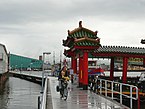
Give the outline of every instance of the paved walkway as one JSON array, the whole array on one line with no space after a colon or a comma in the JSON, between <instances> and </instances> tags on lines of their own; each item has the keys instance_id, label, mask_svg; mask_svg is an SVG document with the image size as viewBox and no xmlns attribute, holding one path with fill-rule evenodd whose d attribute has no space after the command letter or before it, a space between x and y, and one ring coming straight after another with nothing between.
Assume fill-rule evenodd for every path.
<instances>
[{"instance_id":1,"label":"paved walkway","mask_svg":"<svg viewBox=\"0 0 145 109\"><path fill-rule=\"evenodd\" d=\"M112 102L112 101L103 97L92 92L88 90L83 90L79 88L75 88L78 86L74 85L69 85L70 89L69 87L69 93L67 101L65 101L62 99L60 99L60 96L58 92L56 92L56 86L58 83L57 78L53 77L49 77L50 92L49 93L49 103L48 103L49 105L47 109L52 109L53 106L53 109L129 109L124 106L120 106L120 104L116 102ZM49 107L52 102L52 107ZM50 97L52 100L51 102ZM50 96L51 94L51 97Z\"/></svg>"}]
</instances>

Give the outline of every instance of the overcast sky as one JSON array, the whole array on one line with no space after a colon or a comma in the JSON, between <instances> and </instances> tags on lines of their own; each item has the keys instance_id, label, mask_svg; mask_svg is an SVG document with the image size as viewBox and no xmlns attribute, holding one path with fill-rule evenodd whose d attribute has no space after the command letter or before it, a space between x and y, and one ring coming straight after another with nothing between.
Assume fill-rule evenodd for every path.
<instances>
[{"instance_id":1,"label":"overcast sky","mask_svg":"<svg viewBox=\"0 0 145 109\"><path fill-rule=\"evenodd\" d=\"M140 43L141 39L145 39L145 0L1 0L0 3L0 42L6 46L7 50L14 54L36 58L40 55L45 51L53 52L54 50L56 54L56 59L59 60L59 54L61 50L63 53L62 40L67 38L67 30L72 30L77 27L80 20L84 21L82 26L90 29L94 31L98 30L98 37L102 40L100 40L102 45L113 45L145 47L145 46ZM50 55L48 59L52 60L52 55Z\"/></svg>"}]
</instances>

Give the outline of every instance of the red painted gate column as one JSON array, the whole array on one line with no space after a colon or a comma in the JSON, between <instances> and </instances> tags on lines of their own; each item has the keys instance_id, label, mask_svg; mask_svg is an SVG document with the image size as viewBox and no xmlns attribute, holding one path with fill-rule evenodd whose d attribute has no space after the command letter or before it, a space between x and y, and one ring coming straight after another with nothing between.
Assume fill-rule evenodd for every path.
<instances>
[{"instance_id":1,"label":"red painted gate column","mask_svg":"<svg viewBox=\"0 0 145 109\"><path fill-rule=\"evenodd\" d=\"M114 76L114 57L111 57L110 68L110 80L113 80Z\"/></svg>"},{"instance_id":2,"label":"red painted gate column","mask_svg":"<svg viewBox=\"0 0 145 109\"><path fill-rule=\"evenodd\" d=\"M128 58L127 57L123 57L123 74L122 79L123 81L121 82L126 83L127 79L127 74L128 62Z\"/></svg>"},{"instance_id":3,"label":"red painted gate column","mask_svg":"<svg viewBox=\"0 0 145 109\"><path fill-rule=\"evenodd\" d=\"M77 72L77 58L76 60L73 56L71 59L71 67L73 70L75 75Z\"/></svg>"},{"instance_id":4,"label":"red painted gate column","mask_svg":"<svg viewBox=\"0 0 145 109\"><path fill-rule=\"evenodd\" d=\"M71 57L71 69L73 69L73 57Z\"/></svg>"},{"instance_id":5,"label":"red painted gate column","mask_svg":"<svg viewBox=\"0 0 145 109\"><path fill-rule=\"evenodd\" d=\"M83 83L83 58L79 56L79 87L81 87Z\"/></svg>"},{"instance_id":6,"label":"red painted gate column","mask_svg":"<svg viewBox=\"0 0 145 109\"><path fill-rule=\"evenodd\" d=\"M86 90L88 89L88 52L86 51L84 51L83 56L83 89Z\"/></svg>"}]
</instances>

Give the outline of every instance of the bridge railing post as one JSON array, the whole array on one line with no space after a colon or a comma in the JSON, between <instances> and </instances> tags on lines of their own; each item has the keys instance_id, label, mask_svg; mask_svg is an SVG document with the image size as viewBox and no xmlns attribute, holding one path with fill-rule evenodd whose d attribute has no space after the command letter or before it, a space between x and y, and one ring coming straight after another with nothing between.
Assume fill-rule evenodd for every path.
<instances>
[{"instance_id":1,"label":"bridge railing post","mask_svg":"<svg viewBox=\"0 0 145 109\"><path fill-rule=\"evenodd\" d=\"M140 109L140 100L139 89L138 92L138 109Z\"/></svg>"},{"instance_id":2,"label":"bridge railing post","mask_svg":"<svg viewBox=\"0 0 145 109\"><path fill-rule=\"evenodd\" d=\"M130 86L130 108L132 109L132 86Z\"/></svg>"},{"instance_id":3,"label":"bridge railing post","mask_svg":"<svg viewBox=\"0 0 145 109\"><path fill-rule=\"evenodd\" d=\"M122 82L120 85L120 102L122 105Z\"/></svg>"},{"instance_id":4,"label":"bridge railing post","mask_svg":"<svg viewBox=\"0 0 145 109\"><path fill-rule=\"evenodd\" d=\"M105 95L107 98L107 80L105 80Z\"/></svg>"},{"instance_id":5,"label":"bridge railing post","mask_svg":"<svg viewBox=\"0 0 145 109\"><path fill-rule=\"evenodd\" d=\"M40 109L41 103L40 96L38 96L38 109Z\"/></svg>"},{"instance_id":6,"label":"bridge railing post","mask_svg":"<svg viewBox=\"0 0 145 109\"><path fill-rule=\"evenodd\" d=\"M112 80L111 84L111 88L112 100L114 99L113 90L113 86L114 82Z\"/></svg>"},{"instance_id":7,"label":"bridge railing post","mask_svg":"<svg viewBox=\"0 0 145 109\"><path fill-rule=\"evenodd\" d=\"M47 95L48 83L48 78L46 77L43 90L41 101L41 109L46 109L46 104L47 100L46 102L47 98L46 100Z\"/></svg>"},{"instance_id":8,"label":"bridge railing post","mask_svg":"<svg viewBox=\"0 0 145 109\"><path fill-rule=\"evenodd\" d=\"M109 96L107 95L108 91L111 91L112 97L111 95L112 101L114 97L114 93L119 94L120 98L119 96L120 100L120 104L122 104L123 98L124 97L128 98L129 100L130 98L130 108L132 109L133 107L133 100L136 100L138 103L138 109L140 109L140 98L139 91L138 87L133 85L122 83L117 82L103 79L99 79L100 83L100 94L102 94L102 89L103 90L103 94L104 92L105 96ZM116 84L119 86L119 90L116 90L114 87L115 83ZM125 89L129 89L130 93L129 94L124 92L127 90ZM111 86L109 89L109 84L111 84ZM132 95L134 94L135 96ZM108 83L108 87L107 85Z\"/></svg>"},{"instance_id":9,"label":"bridge railing post","mask_svg":"<svg viewBox=\"0 0 145 109\"><path fill-rule=\"evenodd\" d=\"M102 94L102 79L100 79L100 94Z\"/></svg>"}]
</instances>

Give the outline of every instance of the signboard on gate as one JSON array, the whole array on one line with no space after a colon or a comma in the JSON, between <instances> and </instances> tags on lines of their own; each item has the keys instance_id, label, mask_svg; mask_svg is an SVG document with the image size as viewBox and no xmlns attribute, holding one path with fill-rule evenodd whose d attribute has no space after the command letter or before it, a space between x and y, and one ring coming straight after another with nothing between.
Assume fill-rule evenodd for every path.
<instances>
[{"instance_id":1,"label":"signboard on gate","mask_svg":"<svg viewBox=\"0 0 145 109\"><path fill-rule=\"evenodd\" d=\"M143 63L143 58L129 58L128 61L130 63ZM122 63L123 62L123 58L121 57L116 57L115 60L115 62Z\"/></svg>"}]
</instances>

